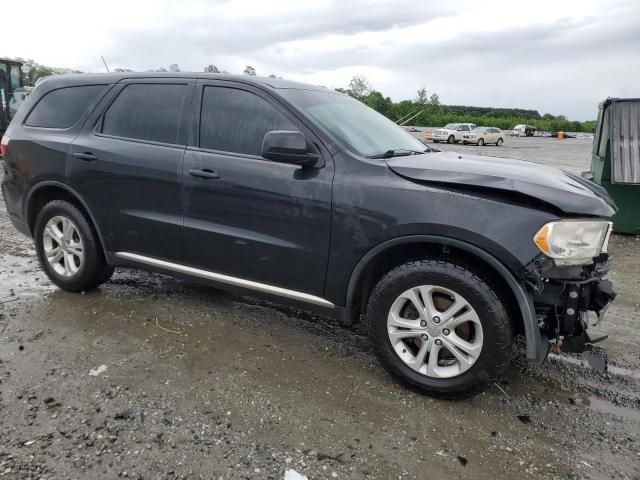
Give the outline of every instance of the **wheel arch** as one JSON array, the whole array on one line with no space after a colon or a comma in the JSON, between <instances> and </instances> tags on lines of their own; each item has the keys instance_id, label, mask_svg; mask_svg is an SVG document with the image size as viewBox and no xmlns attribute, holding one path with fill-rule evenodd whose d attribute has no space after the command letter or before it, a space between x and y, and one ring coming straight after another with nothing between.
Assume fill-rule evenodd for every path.
<instances>
[{"instance_id":1,"label":"wheel arch","mask_svg":"<svg viewBox=\"0 0 640 480\"><path fill-rule=\"evenodd\" d=\"M484 273L489 273L490 279L500 287L504 287L503 297L508 303L507 307L511 315L515 315L515 326L520 328L526 339L527 357L537 363L543 362L547 352L537 322L532 297L504 264L492 254L477 246L459 239L434 235L410 235L389 240L375 247L362 257L351 274L347 289L346 306L356 317L365 311L367 299L381 276L392 268L408 260L431 254L435 256L452 253L485 268Z\"/></svg>"},{"instance_id":2,"label":"wheel arch","mask_svg":"<svg viewBox=\"0 0 640 480\"><path fill-rule=\"evenodd\" d=\"M29 231L33 238L36 219L40 210L51 200L65 200L77 207L87 218L91 226L96 233L105 256L107 251L103 236L95 219L87 204L77 192L67 185L63 183L55 181L46 181L37 184L32 187L29 192L24 206L23 217L26 221Z\"/></svg>"}]
</instances>

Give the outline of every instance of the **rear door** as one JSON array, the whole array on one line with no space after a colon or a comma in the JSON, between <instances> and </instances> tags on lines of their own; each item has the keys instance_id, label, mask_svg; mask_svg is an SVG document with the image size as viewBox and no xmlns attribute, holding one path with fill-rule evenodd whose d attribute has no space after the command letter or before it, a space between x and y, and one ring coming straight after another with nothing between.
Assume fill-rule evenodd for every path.
<instances>
[{"instance_id":1,"label":"rear door","mask_svg":"<svg viewBox=\"0 0 640 480\"><path fill-rule=\"evenodd\" d=\"M199 81L195 102L201 107L194 121L193 141L187 149L183 169L185 232L185 255L187 264L209 271L247 280L322 296L329 250L333 161L318 139L289 111L272 96L255 87L224 81ZM260 151L264 134L272 130L299 130L305 134L309 148L322 155L324 164L321 168L305 169L289 164L272 162L261 157Z\"/></svg>"},{"instance_id":2,"label":"rear door","mask_svg":"<svg viewBox=\"0 0 640 480\"><path fill-rule=\"evenodd\" d=\"M96 110L72 145L67 165L69 180L73 188L83 196L100 227L109 252L130 252L168 260L181 261L183 257L182 232L182 163L186 145L188 114L195 81L190 79L173 78L169 79L139 79L123 81L115 87Z\"/></svg>"}]
</instances>

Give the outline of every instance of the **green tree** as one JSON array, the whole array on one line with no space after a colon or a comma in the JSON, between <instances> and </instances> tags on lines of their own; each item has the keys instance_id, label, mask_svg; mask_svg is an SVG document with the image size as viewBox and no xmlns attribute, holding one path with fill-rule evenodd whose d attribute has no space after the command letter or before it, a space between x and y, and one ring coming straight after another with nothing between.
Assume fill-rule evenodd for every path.
<instances>
[{"instance_id":1,"label":"green tree","mask_svg":"<svg viewBox=\"0 0 640 480\"><path fill-rule=\"evenodd\" d=\"M220 73L220 71L216 65L210 64L208 66L204 67L203 71L206 73Z\"/></svg>"},{"instance_id":2,"label":"green tree","mask_svg":"<svg viewBox=\"0 0 640 480\"><path fill-rule=\"evenodd\" d=\"M255 76L256 75L256 71L255 68L249 65L244 69L243 73L246 75L251 75Z\"/></svg>"},{"instance_id":3,"label":"green tree","mask_svg":"<svg viewBox=\"0 0 640 480\"><path fill-rule=\"evenodd\" d=\"M416 104L425 105L429 102L429 99L427 90L425 86L421 86L417 91L416 94L416 98L414 101Z\"/></svg>"},{"instance_id":4,"label":"green tree","mask_svg":"<svg viewBox=\"0 0 640 480\"><path fill-rule=\"evenodd\" d=\"M54 69L50 67L42 65L37 65L35 69L31 78L31 82L33 86L39 79L47 76L54 75L55 73Z\"/></svg>"},{"instance_id":5,"label":"green tree","mask_svg":"<svg viewBox=\"0 0 640 480\"><path fill-rule=\"evenodd\" d=\"M393 103L389 97L385 97L379 92L373 89L367 96L363 98L363 102L371 108L388 117L390 117L392 113L392 109Z\"/></svg>"},{"instance_id":6,"label":"green tree","mask_svg":"<svg viewBox=\"0 0 640 480\"><path fill-rule=\"evenodd\" d=\"M360 75L356 75L350 80L349 88L346 93L361 101L362 101L370 94L372 90L370 85L368 81L365 77Z\"/></svg>"}]
</instances>

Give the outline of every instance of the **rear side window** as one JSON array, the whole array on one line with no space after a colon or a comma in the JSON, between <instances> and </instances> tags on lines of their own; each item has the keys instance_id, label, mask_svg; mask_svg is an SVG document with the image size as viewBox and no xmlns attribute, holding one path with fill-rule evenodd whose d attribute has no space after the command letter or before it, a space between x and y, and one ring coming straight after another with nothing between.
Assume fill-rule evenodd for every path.
<instances>
[{"instance_id":1,"label":"rear side window","mask_svg":"<svg viewBox=\"0 0 640 480\"><path fill-rule=\"evenodd\" d=\"M25 121L25 125L33 127L52 128L66 128L71 127L97 98L106 87L106 85L87 85L83 86L69 87L54 90L49 92L38 102Z\"/></svg>"},{"instance_id":2,"label":"rear side window","mask_svg":"<svg viewBox=\"0 0 640 480\"><path fill-rule=\"evenodd\" d=\"M107 135L172 144L178 144L181 117L187 93L187 85L169 84L130 84L125 87L105 113L102 126L102 133Z\"/></svg>"},{"instance_id":3,"label":"rear side window","mask_svg":"<svg viewBox=\"0 0 640 480\"><path fill-rule=\"evenodd\" d=\"M259 96L247 91L221 87L204 87L200 125L200 148L260 156L262 143L265 133L274 130L298 130L284 115L268 102Z\"/></svg>"}]
</instances>

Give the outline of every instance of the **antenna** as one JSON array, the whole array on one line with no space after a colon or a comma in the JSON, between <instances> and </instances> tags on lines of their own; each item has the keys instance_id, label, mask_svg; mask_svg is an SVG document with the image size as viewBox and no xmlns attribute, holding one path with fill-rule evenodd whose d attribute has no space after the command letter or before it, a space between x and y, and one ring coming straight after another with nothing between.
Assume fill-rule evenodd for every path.
<instances>
[{"instance_id":1,"label":"antenna","mask_svg":"<svg viewBox=\"0 0 640 480\"><path fill-rule=\"evenodd\" d=\"M104 58L105 57L101 55L101 58L105 67L107 71L107 72L111 72L110 71Z\"/></svg>"}]
</instances>

